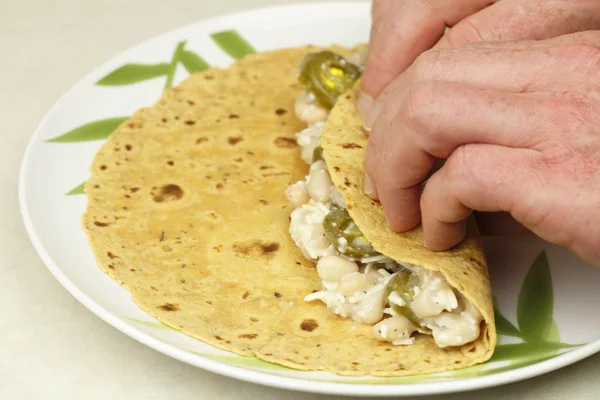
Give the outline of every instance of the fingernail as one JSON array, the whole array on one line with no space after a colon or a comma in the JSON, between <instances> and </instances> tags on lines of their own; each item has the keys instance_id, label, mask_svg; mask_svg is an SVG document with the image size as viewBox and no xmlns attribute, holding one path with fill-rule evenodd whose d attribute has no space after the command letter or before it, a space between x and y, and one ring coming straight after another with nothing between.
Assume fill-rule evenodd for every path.
<instances>
[{"instance_id":1,"label":"fingernail","mask_svg":"<svg viewBox=\"0 0 600 400\"><path fill-rule=\"evenodd\" d=\"M373 188L372 183L368 175L365 172L364 179L364 188L363 186L364 192L365 194L370 195L373 193Z\"/></svg>"},{"instance_id":2,"label":"fingernail","mask_svg":"<svg viewBox=\"0 0 600 400\"><path fill-rule=\"evenodd\" d=\"M370 109L374 101L372 97L361 91L359 97L357 101L357 106L359 114L363 120L367 116Z\"/></svg>"},{"instance_id":3,"label":"fingernail","mask_svg":"<svg viewBox=\"0 0 600 400\"><path fill-rule=\"evenodd\" d=\"M382 101L374 101L367 114L363 119L363 127L365 131L370 132L381 111L382 105Z\"/></svg>"}]
</instances>

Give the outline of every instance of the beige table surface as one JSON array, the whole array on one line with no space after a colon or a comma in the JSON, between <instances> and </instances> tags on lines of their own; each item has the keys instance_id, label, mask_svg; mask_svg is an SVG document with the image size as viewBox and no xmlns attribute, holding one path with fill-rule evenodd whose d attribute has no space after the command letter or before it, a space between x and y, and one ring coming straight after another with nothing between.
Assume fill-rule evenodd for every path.
<instances>
[{"instance_id":1,"label":"beige table surface","mask_svg":"<svg viewBox=\"0 0 600 400\"><path fill-rule=\"evenodd\" d=\"M248 399L331 400L331 396L294 393L241 382L212 374L174 360L136 342L100 320L71 297L48 272L32 248L21 221L17 197L17 175L24 148L38 122L62 93L89 71L112 56L143 40L196 20L241 10L293 1L257 0L0 0L0 364L0 400L23 399ZM452 399L600 399L600 354L565 369L523 382L482 391L437 397Z\"/></svg>"}]
</instances>

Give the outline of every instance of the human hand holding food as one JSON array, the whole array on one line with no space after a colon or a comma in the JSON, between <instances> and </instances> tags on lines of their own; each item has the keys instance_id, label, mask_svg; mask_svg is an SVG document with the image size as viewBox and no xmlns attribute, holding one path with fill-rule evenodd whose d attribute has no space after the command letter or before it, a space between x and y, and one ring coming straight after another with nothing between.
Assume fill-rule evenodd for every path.
<instances>
[{"instance_id":1,"label":"human hand holding food","mask_svg":"<svg viewBox=\"0 0 600 400\"><path fill-rule=\"evenodd\" d=\"M465 234L466 218L474 211L509 211L516 220L544 239L566 246L588 261L598 264L600 260L600 218L598 212L600 205L600 129L600 32L589 31L541 41L482 43L456 49L442 48L425 52L389 86L386 98L375 103L365 123L372 124L365 164L367 177L365 191L372 197L381 201L391 228L397 231L407 231L422 221L426 244L432 251L446 250L461 241ZM428 180L423 191L422 182L430 172L436 158L446 159L445 165Z\"/></svg>"},{"instance_id":2,"label":"human hand holding food","mask_svg":"<svg viewBox=\"0 0 600 400\"><path fill-rule=\"evenodd\" d=\"M374 0L372 6L372 27L370 41L370 48L361 85L363 96L359 104L361 112L366 113L373 99L377 98L396 77L412 64L419 54L433 47L452 47L479 42L511 40L539 40L582 31L600 28L600 2L593 0L575 0L569 1L551 0ZM443 36L446 27L453 28Z\"/></svg>"}]
</instances>

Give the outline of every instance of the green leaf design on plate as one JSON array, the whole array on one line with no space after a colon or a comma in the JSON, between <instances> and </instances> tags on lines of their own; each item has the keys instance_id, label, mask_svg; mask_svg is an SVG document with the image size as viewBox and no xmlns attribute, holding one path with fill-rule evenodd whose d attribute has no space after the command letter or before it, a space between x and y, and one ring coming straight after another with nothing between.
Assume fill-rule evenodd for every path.
<instances>
[{"instance_id":1,"label":"green leaf design on plate","mask_svg":"<svg viewBox=\"0 0 600 400\"><path fill-rule=\"evenodd\" d=\"M172 87L173 82L178 62L179 62L180 56L183 51L186 44L186 40L178 42L178 43L173 53L172 58L168 66L167 79L165 85L165 89Z\"/></svg>"},{"instance_id":2,"label":"green leaf design on plate","mask_svg":"<svg viewBox=\"0 0 600 400\"><path fill-rule=\"evenodd\" d=\"M542 251L537 257L525 278L522 284L517 307L517 319L519 328L524 340L530 342L545 341L553 321L553 295L552 280L546 252Z\"/></svg>"},{"instance_id":3,"label":"green leaf design on plate","mask_svg":"<svg viewBox=\"0 0 600 400\"><path fill-rule=\"evenodd\" d=\"M236 355L217 355L205 353L195 353L203 357L218 361L224 362L232 365L262 369L273 370L280 370L285 371L300 372L294 369L271 363L261 360L255 357L248 357Z\"/></svg>"},{"instance_id":4,"label":"green leaf design on plate","mask_svg":"<svg viewBox=\"0 0 600 400\"><path fill-rule=\"evenodd\" d=\"M117 69L104 77L97 82L96 85L107 86L116 86L127 85L144 81L159 77L169 73L171 65L167 63L161 63L157 64L127 64Z\"/></svg>"},{"instance_id":5,"label":"green leaf design on plate","mask_svg":"<svg viewBox=\"0 0 600 400\"><path fill-rule=\"evenodd\" d=\"M60 143L73 142L81 142L105 139L120 125L130 117L116 117L96 121L88 123L73 129L60 136L48 140L48 142Z\"/></svg>"},{"instance_id":6,"label":"green leaf design on plate","mask_svg":"<svg viewBox=\"0 0 600 400\"><path fill-rule=\"evenodd\" d=\"M546 339L547 342L560 342L560 334L559 329L556 323L553 319L547 334Z\"/></svg>"},{"instance_id":7,"label":"green leaf design on plate","mask_svg":"<svg viewBox=\"0 0 600 400\"><path fill-rule=\"evenodd\" d=\"M84 182L71 190L65 194L65 196L78 195L84 194L84 188L85 182Z\"/></svg>"},{"instance_id":8,"label":"green leaf design on plate","mask_svg":"<svg viewBox=\"0 0 600 400\"><path fill-rule=\"evenodd\" d=\"M499 335L516 337L518 338L522 338L521 332L505 317L501 313L498 307L496 298L494 298L493 301L495 320L496 328Z\"/></svg>"},{"instance_id":9,"label":"green leaf design on plate","mask_svg":"<svg viewBox=\"0 0 600 400\"><path fill-rule=\"evenodd\" d=\"M176 332L178 332L178 330L171 327L157 320L151 321L146 321L128 317L124 317L131 321L135 322L142 325L161 330Z\"/></svg>"},{"instance_id":10,"label":"green leaf design on plate","mask_svg":"<svg viewBox=\"0 0 600 400\"><path fill-rule=\"evenodd\" d=\"M227 31L218 32L210 35L213 41L225 52L235 59L238 60L250 54L256 53L255 48L246 41L239 33L234 30L229 30Z\"/></svg>"},{"instance_id":11,"label":"green leaf design on plate","mask_svg":"<svg viewBox=\"0 0 600 400\"><path fill-rule=\"evenodd\" d=\"M179 59L183 66L184 66L188 73L192 74L209 68L209 64L197 54L189 50L183 50L179 55Z\"/></svg>"}]
</instances>

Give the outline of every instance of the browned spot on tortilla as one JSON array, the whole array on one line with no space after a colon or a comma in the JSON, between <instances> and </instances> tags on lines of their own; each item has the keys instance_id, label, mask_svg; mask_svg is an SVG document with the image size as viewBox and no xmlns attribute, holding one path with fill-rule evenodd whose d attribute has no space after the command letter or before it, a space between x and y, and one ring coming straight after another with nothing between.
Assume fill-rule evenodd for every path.
<instances>
[{"instance_id":1,"label":"browned spot on tortilla","mask_svg":"<svg viewBox=\"0 0 600 400\"><path fill-rule=\"evenodd\" d=\"M211 305L214 303L211 301L206 301L207 304Z\"/></svg>"},{"instance_id":2,"label":"browned spot on tortilla","mask_svg":"<svg viewBox=\"0 0 600 400\"><path fill-rule=\"evenodd\" d=\"M114 265L112 264L110 264L109 263L108 268L113 269L115 269Z\"/></svg>"},{"instance_id":3,"label":"browned spot on tortilla","mask_svg":"<svg viewBox=\"0 0 600 400\"><path fill-rule=\"evenodd\" d=\"M357 366L355 365L359 365L359 363L357 362L353 362L350 364Z\"/></svg>"},{"instance_id":4,"label":"browned spot on tortilla","mask_svg":"<svg viewBox=\"0 0 600 400\"><path fill-rule=\"evenodd\" d=\"M392 349L388 347L388 348L385 349L385 351L390 352L388 351L392 351Z\"/></svg>"},{"instance_id":5,"label":"browned spot on tortilla","mask_svg":"<svg viewBox=\"0 0 600 400\"><path fill-rule=\"evenodd\" d=\"M192 126L190 125L195 125L196 122L192 120L187 120L186 119L185 124Z\"/></svg>"},{"instance_id":6,"label":"browned spot on tortilla","mask_svg":"<svg viewBox=\"0 0 600 400\"><path fill-rule=\"evenodd\" d=\"M346 208L350 210L353 208L352 204L347 204L347 207Z\"/></svg>"},{"instance_id":7,"label":"browned spot on tortilla","mask_svg":"<svg viewBox=\"0 0 600 400\"><path fill-rule=\"evenodd\" d=\"M311 332L317 328L319 326L317 321L313 319L306 319L300 324L300 328L305 331Z\"/></svg>"},{"instance_id":8,"label":"browned spot on tortilla","mask_svg":"<svg viewBox=\"0 0 600 400\"><path fill-rule=\"evenodd\" d=\"M238 119L239 117L239 115L235 114L231 114L227 117L230 119Z\"/></svg>"},{"instance_id":9,"label":"browned spot on tortilla","mask_svg":"<svg viewBox=\"0 0 600 400\"><path fill-rule=\"evenodd\" d=\"M213 80L214 78L214 76L210 75L205 75L204 78L206 80Z\"/></svg>"},{"instance_id":10,"label":"browned spot on tortilla","mask_svg":"<svg viewBox=\"0 0 600 400\"><path fill-rule=\"evenodd\" d=\"M345 98L347 99L351 99L351 95L346 95Z\"/></svg>"},{"instance_id":11,"label":"browned spot on tortilla","mask_svg":"<svg viewBox=\"0 0 600 400\"><path fill-rule=\"evenodd\" d=\"M243 158L242 157L238 157L233 160L236 162L242 162L243 160Z\"/></svg>"},{"instance_id":12,"label":"browned spot on tortilla","mask_svg":"<svg viewBox=\"0 0 600 400\"><path fill-rule=\"evenodd\" d=\"M130 270L131 272L135 272L136 270L132 268Z\"/></svg>"},{"instance_id":13,"label":"browned spot on tortilla","mask_svg":"<svg viewBox=\"0 0 600 400\"><path fill-rule=\"evenodd\" d=\"M431 364L431 361L428 359L424 359L424 362L428 364Z\"/></svg>"},{"instance_id":14,"label":"browned spot on tortilla","mask_svg":"<svg viewBox=\"0 0 600 400\"><path fill-rule=\"evenodd\" d=\"M107 166L105 165L101 165L100 168L102 170L106 170L107 168Z\"/></svg>"},{"instance_id":15,"label":"browned spot on tortilla","mask_svg":"<svg viewBox=\"0 0 600 400\"><path fill-rule=\"evenodd\" d=\"M274 296L278 298L282 297L282 295L278 292L274 292Z\"/></svg>"},{"instance_id":16,"label":"browned spot on tortilla","mask_svg":"<svg viewBox=\"0 0 600 400\"><path fill-rule=\"evenodd\" d=\"M223 189L224 187L225 186L221 183L217 183L216 186L217 189Z\"/></svg>"},{"instance_id":17,"label":"browned spot on tortilla","mask_svg":"<svg viewBox=\"0 0 600 400\"><path fill-rule=\"evenodd\" d=\"M342 143L344 144L339 144L344 148L349 149L353 149L362 148L362 146L358 144L354 143Z\"/></svg>"},{"instance_id":18,"label":"browned spot on tortilla","mask_svg":"<svg viewBox=\"0 0 600 400\"><path fill-rule=\"evenodd\" d=\"M336 166L333 167L336 172L339 172L340 170L340 168Z\"/></svg>"},{"instance_id":19,"label":"browned spot on tortilla","mask_svg":"<svg viewBox=\"0 0 600 400\"><path fill-rule=\"evenodd\" d=\"M274 142L277 147L282 148L294 148L298 146L298 145L295 139L291 138L283 137L277 137Z\"/></svg>"},{"instance_id":20,"label":"browned spot on tortilla","mask_svg":"<svg viewBox=\"0 0 600 400\"><path fill-rule=\"evenodd\" d=\"M109 225L110 224L98 221L94 221L94 225L98 226L99 227L105 227Z\"/></svg>"},{"instance_id":21,"label":"browned spot on tortilla","mask_svg":"<svg viewBox=\"0 0 600 400\"><path fill-rule=\"evenodd\" d=\"M280 247L279 243L275 242L268 242L270 243L261 244L261 248L263 253L271 253L277 251Z\"/></svg>"},{"instance_id":22,"label":"browned spot on tortilla","mask_svg":"<svg viewBox=\"0 0 600 400\"><path fill-rule=\"evenodd\" d=\"M250 317L250 320L253 322L258 322L259 320L258 319L254 317Z\"/></svg>"},{"instance_id":23,"label":"browned spot on tortilla","mask_svg":"<svg viewBox=\"0 0 600 400\"><path fill-rule=\"evenodd\" d=\"M218 340L222 340L221 341L223 340L220 336L216 335L213 336Z\"/></svg>"},{"instance_id":24,"label":"browned spot on tortilla","mask_svg":"<svg viewBox=\"0 0 600 400\"><path fill-rule=\"evenodd\" d=\"M197 138L195 143L198 144L200 144L204 142L208 141L208 138L204 137L199 137L201 138Z\"/></svg>"},{"instance_id":25,"label":"browned spot on tortilla","mask_svg":"<svg viewBox=\"0 0 600 400\"><path fill-rule=\"evenodd\" d=\"M183 190L180 186L173 184L168 184L161 187L159 194L153 196L153 200L160 203L163 202L169 202L178 200L182 198L184 194Z\"/></svg>"},{"instance_id":26,"label":"browned spot on tortilla","mask_svg":"<svg viewBox=\"0 0 600 400\"><path fill-rule=\"evenodd\" d=\"M227 344L231 344L231 341L230 340L226 340L225 343Z\"/></svg>"},{"instance_id":27,"label":"browned spot on tortilla","mask_svg":"<svg viewBox=\"0 0 600 400\"><path fill-rule=\"evenodd\" d=\"M397 370L404 370L405 368L406 367L402 364L397 364Z\"/></svg>"},{"instance_id":28,"label":"browned spot on tortilla","mask_svg":"<svg viewBox=\"0 0 600 400\"><path fill-rule=\"evenodd\" d=\"M344 185L347 185L345 186L350 187L352 185L350 181L346 178L344 178Z\"/></svg>"},{"instance_id":29,"label":"browned spot on tortilla","mask_svg":"<svg viewBox=\"0 0 600 400\"><path fill-rule=\"evenodd\" d=\"M260 198L259 202L264 205L268 205L269 204L268 201L261 199Z\"/></svg>"},{"instance_id":30,"label":"browned spot on tortilla","mask_svg":"<svg viewBox=\"0 0 600 400\"><path fill-rule=\"evenodd\" d=\"M273 167L274 166L264 165L262 167L261 165L259 169L261 170L272 169Z\"/></svg>"},{"instance_id":31,"label":"browned spot on tortilla","mask_svg":"<svg viewBox=\"0 0 600 400\"><path fill-rule=\"evenodd\" d=\"M461 364L463 362L461 360L457 360L453 363L457 364Z\"/></svg>"},{"instance_id":32,"label":"browned spot on tortilla","mask_svg":"<svg viewBox=\"0 0 600 400\"><path fill-rule=\"evenodd\" d=\"M177 311L179 310L179 306L178 304L166 303L158 307L160 309L164 311L168 311L172 312Z\"/></svg>"},{"instance_id":33,"label":"browned spot on tortilla","mask_svg":"<svg viewBox=\"0 0 600 400\"><path fill-rule=\"evenodd\" d=\"M130 192L133 193L137 193L135 192L139 191L140 188L136 187L132 187L134 188L130 188Z\"/></svg>"},{"instance_id":34,"label":"browned spot on tortilla","mask_svg":"<svg viewBox=\"0 0 600 400\"><path fill-rule=\"evenodd\" d=\"M119 257L115 255L111 252L107 252L107 256L111 259L119 258Z\"/></svg>"},{"instance_id":35,"label":"browned spot on tortilla","mask_svg":"<svg viewBox=\"0 0 600 400\"><path fill-rule=\"evenodd\" d=\"M167 164L171 166L175 165L174 164L174 161L170 161L172 160L168 161L167 160Z\"/></svg>"},{"instance_id":36,"label":"browned spot on tortilla","mask_svg":"<svg viewBox=\"0 0 600 400\"><path fill-rule=\"evenodd\" d=\"M254 339L259 335L252 333L250 334L242 334L238 336L238 338L243 339Z\"/></svg>"},{"instance_id":37,"label":"browned spot on tortilla","mask_svg":"<svg viewBox=\"0 0 600 400\"><path fill-rule=\"evenodd\" d=\"M477 348L473 347L469 350L467 351L470 353L472 353L476 351L476 349Z\"/></svg>"},{"instance_id":38,"label":"browned spot on tortilla","mask_svg":"<svg viewBox=\"0 0 600 400\"><path fill-rule=\"evenodd\" d=\"M235 137L229 137L228 139L228 143L232 145L234 145L238 143L243 140L243 137L239 136Z\"/></svg>"},{"instance_id":39,"label":"browned spot on tortilla","mask_svg":"<svg viewBox=\"0 0 600 400\"><path fill-rule=\"evenodd\" d=\"M133 148L132 147L130 144L126 144L125 147L126 150L129 151Z\"/></svg>"},{"instance_id":40,"label":"browned spot on tortilla","mask_svg":"<svg viewBox=\"0 0 600 400\"><path fill-rule=\"evenodd\" d=\"M275 110L276 115L280 116L286 114L287 112L287 110L282 108L279 108Z\"/></svg>"},{"instance_id":41,"label":"browned spot on tortilla","mask_svg":"<svg viewBox=\"0 0 600 400\"><path fill-rule=\"evenodd\" d=\"M151 290L155 291L159 291L158 290L156 287L152 286L150 286Z\"/></svg>"},{"instance_id":42,"label":"browned spot on tortilla","mask_svg":"<svg viewBox=\"0 0 600 400\"><path fill-rule=\"evenodd\" d=\"M250 294L249 290L248 292L247 290L242 296L243 299L247 299Z\"/></svg>"},{"instance_id":43,"label":"browned spot on tortilla","mask_svg":"<svg viewBox=\"0 0 600 400\"><path fill-rule=\"evenodd\" d=\"M190 105L195 105L196 103L195 102L191 100L187 100L187 103Z\"/></svg>"}]
</instances>

